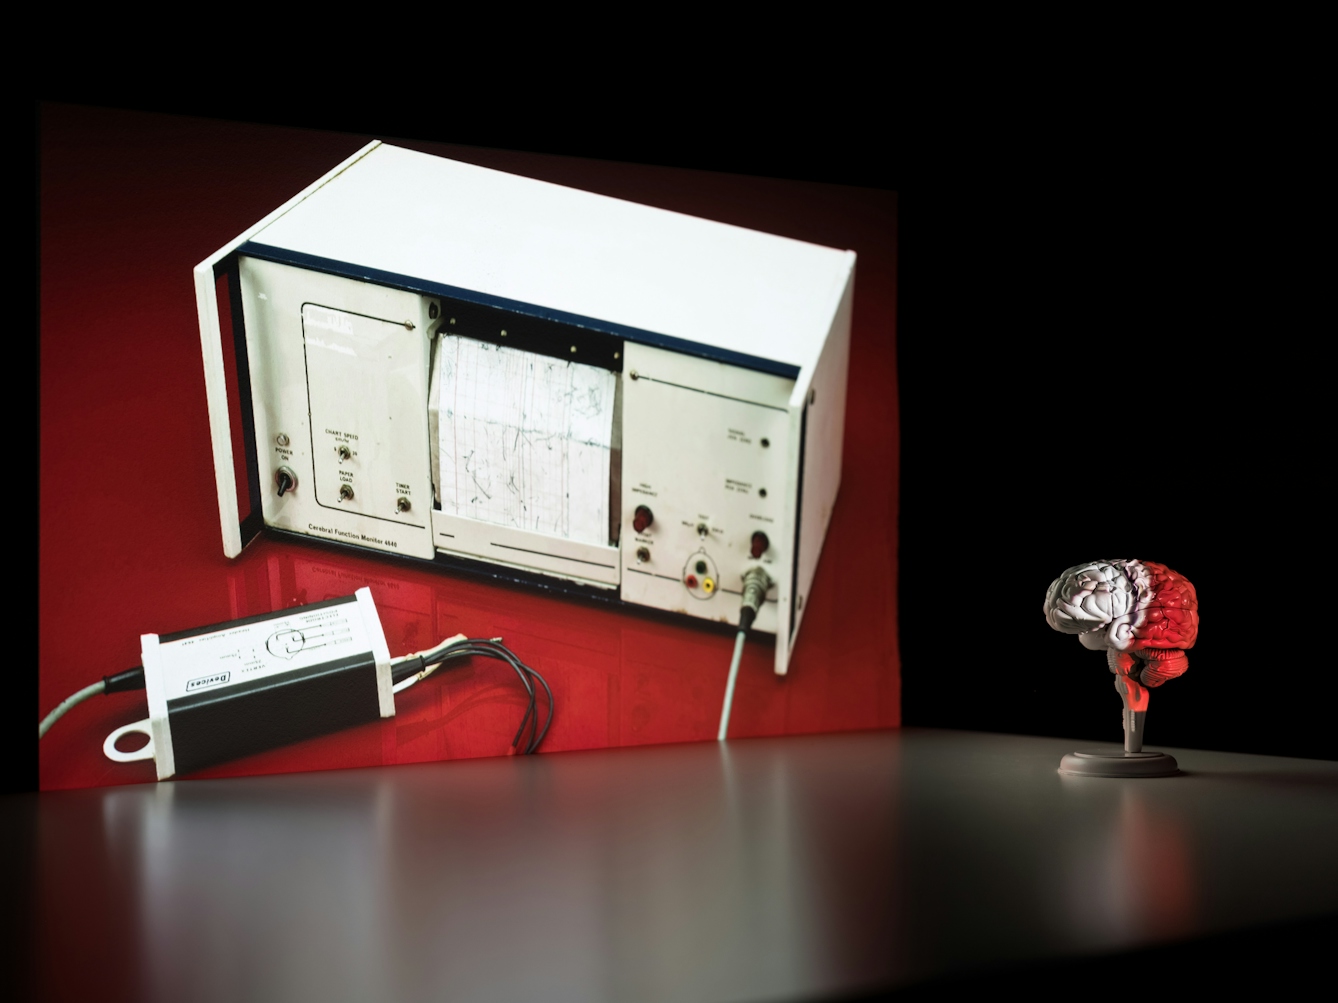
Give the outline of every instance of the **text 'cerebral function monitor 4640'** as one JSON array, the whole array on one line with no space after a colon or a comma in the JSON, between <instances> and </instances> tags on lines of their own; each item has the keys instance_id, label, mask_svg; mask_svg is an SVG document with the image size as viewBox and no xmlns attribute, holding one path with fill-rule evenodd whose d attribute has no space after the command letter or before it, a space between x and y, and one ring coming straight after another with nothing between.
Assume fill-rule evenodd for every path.
<instances>
[{"instance_id":1,"label":"text 'cerebral function monitor 4640'","mask_svg":"<svg viewBox=\"0 0 1338 1003\"><path fill-rule=\"evenodd\" d=\"M707 620L738 623L741 605L752 608L751 628L776 635L775 672L785 673L839 487L855 255L373 142L194 269L225 553L234 557L262 528L473 570ZM236 365L235 398L230 400L218 303L226 280ZM234 458L231 403L240 411L242 457Z\"/></svg>"}]
</instances>

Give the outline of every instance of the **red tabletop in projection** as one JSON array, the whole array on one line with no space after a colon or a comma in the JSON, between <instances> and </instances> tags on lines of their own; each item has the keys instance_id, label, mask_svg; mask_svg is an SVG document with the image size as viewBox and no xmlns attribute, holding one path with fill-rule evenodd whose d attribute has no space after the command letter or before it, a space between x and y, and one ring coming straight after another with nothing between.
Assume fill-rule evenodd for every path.
<instances>
[{"instance_id":1,"label":"red tabletop in projection","mask_svg":"<svg viewBox=\"0 0 1338 1003\"><path fill-rule=\"evenodd\" d=\"M263 535L232 561L222 551L191 268L372 138L63 106L45 106L41 126L41 355L40 694L35 721L74 691L140 662L140 634L173 632L371 589L392 656L423 649L449 636L498 637L550 682L557 713L540 753L715 739L734 637L708 626L464 575L424 564ZM895 343L896 200L890 192L428 144L401 143L430 153L858 253L842 485L787 677L775 676L768 640L754 637L746 646L733 700L730 738L895 727L901 718L896 606L898 443ZM230 762L192 775L209 778L504 755L527 705L527 696L506 664L474 658L440 672L400 694L394 717ZM43 790L152 781L153 762L113 763L101 751L110 731L146 716L144 692L103 695L74 707L40 742L40 782Z\"/></svg>"}]
</instances>

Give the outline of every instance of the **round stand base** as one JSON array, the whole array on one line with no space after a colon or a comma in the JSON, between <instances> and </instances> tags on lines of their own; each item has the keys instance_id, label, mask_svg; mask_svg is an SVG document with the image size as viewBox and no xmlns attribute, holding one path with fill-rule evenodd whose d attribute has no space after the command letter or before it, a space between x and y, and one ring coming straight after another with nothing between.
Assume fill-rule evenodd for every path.
<instances>
[{"instance_id":1,"label":"round stand base","mask_svg":"<svg viewBox=\"0 0 1338 1003\"><path fill-rule=\"evenodd\" d=\"M1158 752L1142 752L1132 753L1121 750L1091 750L1071 753L1063 757L1059 770L1061 775L1100 777L1159 777L1175 775L1179 772L1177 762L1172 756Z\"/></svg>"}]
</instances>

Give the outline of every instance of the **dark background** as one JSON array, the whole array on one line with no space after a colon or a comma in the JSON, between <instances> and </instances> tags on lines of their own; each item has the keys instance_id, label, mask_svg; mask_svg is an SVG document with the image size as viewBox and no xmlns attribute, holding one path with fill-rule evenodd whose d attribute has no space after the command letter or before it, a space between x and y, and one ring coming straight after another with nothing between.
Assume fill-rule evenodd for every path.
<instances>
[{"instance_id":1,"label":"dark background","mask_svg":"<svg viewBox=\"0 0 1338 1003\"><path fill-rule=\"evenodd\" d=\"M1119 704L1101 656L1046 627L1040 610L1045 588L1065 567L1094 558L1129 557L1163 562L1197 585L1204 618L1188 674L1153 693L1147 743L1338 759L1330 719L1336 690L1323 653L1327 498L1318 485L1332 452L1310 410L1319 328L1297 316L1269 219L1275 200L1212 162L1210 151L1146 136L1120 155L1045 135L938 140L835 122L800 135L777 119L650 117L634 129L612 114L432 114L425 97L373 106L305 95L298 101L83 92L43 94L50 100L558 154L894 189L900 192L899 366L903 434L900 567L903 724L1119 740ZM32 700L17 700L25 726Z\"/></svg>"},{"instance_id":2,"label":"dark background","mask_svg":"<svg viewBox=\"0 0 1338 1003\"><path fill-rule=\"evenodd\" d=\"M1101 557L1159 561L1184 574L1197 588L1203 619L1187 675L1152 692L1146 739L1151 744L1324 758L1338 757L1332 720L1335 692L1326 645L1324 554L1331 503L1319 483L1332 450L1311 414L1307 367L1314 366L1315 327L1293 317L1287 286L1276 282L1273 242L1240 196L1227 200L1211 179L1192 187L1167 186L1156 172L1130 177L1111 170L1043 185L1024 184L967 196L967 208L947 209L942 189L931 199L903 193L900 361L903 441L901 536L904 723L1049 735L1119 735L1119 702L1101 657L1045 625L1041 610L1046 586L1068 566Z\"/></svg>"}]
</instances>

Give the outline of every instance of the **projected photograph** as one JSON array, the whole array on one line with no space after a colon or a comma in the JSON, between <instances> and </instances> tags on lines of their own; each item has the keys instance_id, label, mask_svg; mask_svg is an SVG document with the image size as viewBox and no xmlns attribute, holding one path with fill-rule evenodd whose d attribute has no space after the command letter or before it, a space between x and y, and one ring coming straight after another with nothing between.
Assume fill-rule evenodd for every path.
<instances>
[{"instance_id":1,"label":"projected photograph","mask_svg":"<svg viewBox=\"0 0 1338 1003\"><path fill-rule=\"evenodd\" d=\"M50 104L42 116L42 457L40 769L44 789L886 727L900 721L895 555L898 459L895 348L896 196L888 191Z\"/></svg>"}]
</instances>

